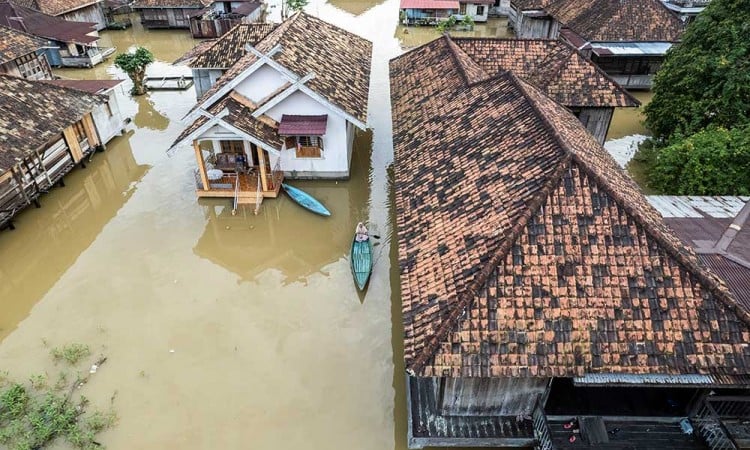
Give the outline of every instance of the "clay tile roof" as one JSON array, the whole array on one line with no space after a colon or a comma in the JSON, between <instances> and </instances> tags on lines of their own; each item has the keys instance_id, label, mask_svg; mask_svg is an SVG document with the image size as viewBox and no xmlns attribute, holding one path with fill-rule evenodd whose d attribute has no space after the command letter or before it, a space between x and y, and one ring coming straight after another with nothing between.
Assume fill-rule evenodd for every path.
<instances>
[{"instance_id":1,"label":"clay tile roof","mask_svg":"<svg viewBox=\"0 0 750 450\"><path fill-rule=\"evenodd\" d=\"M20 5L29 8L37 10L49 15L55 16L91 5L97 3L99 0L15 0Z\"/></svg>"},{"instance_id":2,"label":"clay tile roof","mask_svg":"<svg viewBox=\"0 0 750 450\"><path fill-rule=\"evenodd\" d=\"M92 111L96 104L105 101L100 97L39 81L31 81L7 75L0 75L0 174L17 164L17 158L24 158L52 140L60 137L63 130L79 120L87 113Z\"/></svg>"},{"instance_id":3,"label":"clay tile roof","mask_svg":"<svg viewBox=\"0 0 750 450\"><path fill-rule=\"evenodd\" d=\"M249 44L254 46L276 28L277 24L250 23L252 24L239 24L216 40L202 43L180 59L180 61L189 60L188 65L192 68L217 68L226 69L231 67L246 53L245 46Z\"/></svg>"},{"instance_id":4,"label":"clay tile roof","mask_svg":"<svg viewBox=\"0 0 750 450\"><path fill-rule=\"evenodd\" d=\"M133 9L152 8L203 8L211 4L212 0L136 0L133 4Z\"/></svg>"},{"instance_id":5,"label":"clay tile roof","mask_svg":"<svg viewBox=\"0 0 750 450\"><path fill-rule=\"evenodd\" d=\"M279 44L281 50L272 56L273 60L288 70L301 77L314 72L314 77L305 84L309 88L362 123L366 123L372 48L372 42L303 12L299 12L278 26L254 47L260 52L266 54ZM248 53L235 63L199 101L196 107L201 105L229 82L258 60L254 53Z\"/></svg>"},{"instance_id":6,"label":"clay tile roof","mask_svg":"<svg viewBox=\"0 0 750 450\"><path fill-rule=\"evenodd\" d=\"M478 83L467 85L446 37L390 61L395 157L395 200L407 371L420 376L484 377L493 376L579 376L587 373L670 374L708 373L722 375L750 374L750 317L719 280L700 266L694 254L674 236L627 175L569 111L511 72L503 72Z\"/></svg>"},{"instance_id":7,"label":"clay tile roof","mask_svg":"<svg viewBox=\"0 0 750 450\"><path fill-rule=\"evenodd\" d=\"M641 42L679 42L683 28L683 24L677 15L664 6L660 0L555 0L544 9L562 24L590 42L616 42L620 41Z\"/></svg>"},{"instance_id":8,"label":"clay tile roof","mask_svg":"<svg viewBox=\"0 0 750 450\"><path fill-rule=\"evenodd\" d=\"M45 44L45 42L31 35L4 26L0 26L0 65L14 60L20 57L34 52Z\"/></svg>"},{"instance_id":9,"label":"clay tile roof","mask_svg":"<svg viewBox=\"0 0 750 450\"><path fill-rule=\"evenodd\" d=\"M89 44L96 42L99 38L89 34L95 32L96 23L70 21L56 17L7 1L0 1L0 24L19 30L38 37L69 43L70 42ZM21 20L8 19L9 17L20 18Z\"/></svg>"},{"instance_id":10,"label":"clay tile roof","mask_svg":"<svg viewBox=\"0 0 750 450\"><path fill-rule=\"evenodd\" d=\"M547 95L563 105L570 107L634 107L640 104L637 100L588 59L584 57L570 45L560 40L523 39L463 38L450 38L458 47L490 76L495 76L504 70L508 70L539 88Z\"/></svg>"},{"instance_id":11,"label":"clay tile roof","mask_svg":"<svg viewBox=\"0 0 750 450\"><path fill-rule=\"evenodd\" d=\"M274 127L263 121L256 119L252 116L253 109L242 104L231 97L227 96L208 110L212 115L216 115L227 109L229 113L227 116L222 118L223 121L253 136L269 145L272 148L279 150L283 147L283 141L276 131L278 127ZM192 133L206 123L209 119L205 116L201 116L178 136L173 143L172 147L182 141Z\"/></svg>"}]
</instances>

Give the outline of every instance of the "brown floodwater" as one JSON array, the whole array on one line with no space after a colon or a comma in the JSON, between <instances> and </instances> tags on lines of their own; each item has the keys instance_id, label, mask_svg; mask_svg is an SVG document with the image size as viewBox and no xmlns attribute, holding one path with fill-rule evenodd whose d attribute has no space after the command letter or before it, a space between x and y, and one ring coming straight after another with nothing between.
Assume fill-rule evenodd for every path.
<instances>
[{"instance_id":1,"label":"brown floodwater","mask_svg":"<svg viewBox=\"0 0 750 450\"><path fill-rule=\"evenodd\" d=\"M406 449L406 425L401 317L391 201L392 142L387 61L402 52L397 30L398 0L375 2L336 0L333 4L313 0L309 11L374 41L369 113L370 131L358 134L349 182L294 182L324 202L334 214L328 219L309 214L284 197L265 201L258 216L248 207L231 216L229 201L218 199L195 200L193 175L193 153L185 147L169 155L165 152L184 125L179 120L195 102L194 92L152 92L134 101L124 94L120 109L134 118L125 135L110 142L106 152L95 154L85 169L77 169L66 178L66 185L41 198L42 208L25 210L16 220L17 230L0 232L0 368L23 380L33 373L57 374L47 347L82 342L109 358L83 390L96 406L108 407L111 397L120 422L98 439L112 449L203 449L226 448L282 449ZM124 50L136 44L149 47L159 61L149 68L150 75L161 76L186 70L169 64L195 44L186 30L146 31L137 25L131 30L102 32L102 43ZM356 292L349 269L348 252L354 225L367 220L376 238L374 271L366 295ZM110 62L89 70L61 70L56 73L69 78L125 78Z\"/></svg>"},{"instance_id":2,"label":"brown floodwater","mask_svg":"<svg viewBox=\"0 0 750 450\"><path fill-rule=\"evenodd\" d=\"M634 135L650 135L650 133L643 123L644 118L643 113L643 107L647 105L653 97L653 91L632 91L631 94L641 102L641 106L637 108L616 108L607 136L607 140L616 139Z\"/></svg>"}]
</instances>

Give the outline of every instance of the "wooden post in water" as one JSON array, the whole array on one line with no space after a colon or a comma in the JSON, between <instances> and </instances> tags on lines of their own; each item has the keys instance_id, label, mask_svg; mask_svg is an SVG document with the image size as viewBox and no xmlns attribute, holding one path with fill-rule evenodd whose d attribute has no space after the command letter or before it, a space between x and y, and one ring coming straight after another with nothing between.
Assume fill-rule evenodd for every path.
<instances>
[{"instance_id":1,"label":"wooden post in water","mask_svg":"<svg viewBox=\"0 0 750 450\"><path fill-rule=\"evenodd\" d=\"M204 159L202 153L198 140L194 140L193 144L196 155L196 159L198 163L198 168L203 186L203 190L208 191L210 188L206 171Z\"/></svg>"},{"instance_id":2,"label":"wooden post in water","mask_svg":"<svg viewBox=\"0 0 750 450\"><path fill-rule=\"evenodd\" d=\"M260 173L262 186L263 191L268 191L267 181L266 176L267 176L266 169L265 152L262 147L256 146L256 150L258 153L258 157L260 169Z\"/></svg>"}]
</instances>

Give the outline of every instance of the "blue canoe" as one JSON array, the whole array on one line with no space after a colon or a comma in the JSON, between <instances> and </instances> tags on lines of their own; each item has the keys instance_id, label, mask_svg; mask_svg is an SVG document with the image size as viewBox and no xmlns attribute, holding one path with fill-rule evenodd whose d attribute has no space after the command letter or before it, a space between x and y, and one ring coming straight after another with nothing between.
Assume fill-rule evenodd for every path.
<instances>
[{"instance_id":1,"label":"blue canoe","mask_svg":"<svg viewBox=\"0 0 750 450\"><path fill-rule=\"evenodd\" d=\"M372 246L370 238L361 242L356 240L356 237L353 241L350 256L350 263L353 276L356 284L359 290L364 290L371 274L373 262L372 257Z\"/></svg>"},{"instance_id":2,"label":"blue canoe","mask_svg":"<svg viewBox=\"0 0 750 450\"><path fill-rule=\"evenodd\" d=\"M325 206L309 194L299 189L287 184L282 184L282 186L289 196L298 204L311 212L324 216L330 216L331 214Z\"/></svg>"}]
</instances>

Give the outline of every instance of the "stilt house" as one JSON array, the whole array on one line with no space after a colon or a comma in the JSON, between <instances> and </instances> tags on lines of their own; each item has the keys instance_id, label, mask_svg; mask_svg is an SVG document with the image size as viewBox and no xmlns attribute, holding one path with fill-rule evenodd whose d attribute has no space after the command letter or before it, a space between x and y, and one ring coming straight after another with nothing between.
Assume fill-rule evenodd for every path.
<instances>
[{"instance_id":1,"label":"stilt house","mask_svg":"<svg viewBox=\"0 0 750 450\"><path fill-rule=\"evenodd\" d=\"M190 18L210 4L211 0L135 0L131 8L139 13L142 25L146 28L190 28Z\"/></svg>"},{"instance_id":2,"label":"stilt house","mask_svg":"<svg viewBox=\"0 0 750 450\"><path fill-rule=\"evenodd\" d=\"M394 184L407 388L408 443L411 448L456 446L555 449L741 448L750 436L746 424L750 417L750 315L729 291L669 229L638 188L571 112L510 70L491 75L443 41L440 47L421 47L390 62L395 159Z\"/></svg>"},{"instance_id":3,"label":"stilt house","mask_svg":"<svg viewBox=\"0 0 750 450\"><path fill-rule=\"evenodd\" d=\"M283 177L317 179L348 179L356 128L366 130L372 45L369 41L300 11L277 27L253 46L247 44L244 54L201 98L185 120L191 124L178 138L174 145L191 141L196 155L196 192L199 197L233 197L235 205L243 203L258 204L265 198L277 197Z\"/></svg>"},{"instance_id":4,"label":"stilt house","mask_svg":"<svg viewBox=\"0 0 750 450\"><path fill-rule=\"evenodd\" d=\"M37 37L45 41L44 51L48 64L53 67L92 67L100 63L113 54L116 49L97 46L99 38L95 22L75 22L45 14L9 1L0 1L0 24Z\"/></svg>"},{"instance_id":5,"label":"stilt house","mask_svg":"<svg viewBox=\"0 0 750 450\"><path fill-rule=\"evenodd\" d=\"M0 75L0 229L8 226L15 214L30 204L36 203L39 196L61 180L76 164L80 163L101 144L91 113L107 99L79 91L53 85L43 81L32 81L7 75Z\"/></svg>"},{"instance_id":6,"label":"stilt house","mask_svg":"<svg viewBox=\"0 0 750 450\"><path fill-rule=\"evenodd\" d=\"M11 75L33 80L46 79L52 79L52 73L45 57L43 48L45 44L44 41L31 35L0 25L0 73Z\"/></svg>"},{"instance_id":7,"label":"stilt house","mask_svg":"<svg viewBox=\"0 0 750 450\"><path fill-rule=\"evenodd\" d=\"M194 38L216 38L223 35L236 26L243 23L251 23L260 21L263 5L260 1L246 0L244 1L215 1L207 7L192 15L190 19L190 25L191 33Z\"/></svg>"}]
</instances>

